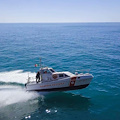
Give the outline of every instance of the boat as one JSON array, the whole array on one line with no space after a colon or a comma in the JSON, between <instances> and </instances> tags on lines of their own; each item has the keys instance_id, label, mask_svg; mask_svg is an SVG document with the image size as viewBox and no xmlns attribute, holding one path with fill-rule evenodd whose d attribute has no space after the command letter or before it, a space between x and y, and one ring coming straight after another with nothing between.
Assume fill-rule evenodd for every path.
<instances>
[{"instance_id":1,"label":"boat","mask_svg":"<svg viewBox=\"0 0 120 120\"><path fill-rule=\"evenodd\" d=\"M93 77L93 75L89 73L81 73L75 72L75 74L72 73L68 71L62 72L56 72L53 68L47 67L43 67L41 66L35 77L29 77L28 75L27 83L25 85L27 91L31 91L44 92L48 92L61 91L65 91L81 89L86 88L90 83Z\"/></svg>"}]
</instances>

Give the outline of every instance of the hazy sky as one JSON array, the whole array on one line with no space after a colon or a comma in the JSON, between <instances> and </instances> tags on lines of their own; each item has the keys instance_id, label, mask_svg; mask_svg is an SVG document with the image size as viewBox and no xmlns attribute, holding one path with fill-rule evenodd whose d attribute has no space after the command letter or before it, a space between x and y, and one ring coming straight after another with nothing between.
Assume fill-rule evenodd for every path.
<instances>
[{"instance_id":1,"label":"hazy sky","mask_svg":"<svg viewBox=\"0 0 120 120\"><path fill-rule=\"evenodd\" d=\"M0 23L17 23L15 22L22 23L29 23L52 22L120 22L120 0L0 0Z\"/></svg>"}]
</instances>

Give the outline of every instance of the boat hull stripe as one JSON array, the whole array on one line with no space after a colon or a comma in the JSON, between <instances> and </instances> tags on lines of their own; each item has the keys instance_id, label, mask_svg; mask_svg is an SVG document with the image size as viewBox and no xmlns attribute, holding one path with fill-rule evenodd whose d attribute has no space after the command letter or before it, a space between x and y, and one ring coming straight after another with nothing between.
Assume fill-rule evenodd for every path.
<instances>
[{"instance_id":1,"label":"boat hull stripe","mask_svg":"<svg viewBox=\"0 0 120 120\"><path fill-rule=\"evenodd\" d=\"M89 84L84 84L86 85L73 86L69 87L55 88L45 89L41 89L37 90L39 89L33 90L26 90L29 91L39 91L37 92L41 91L45 92L54 91L64 91L73 90L86 88Z\"/></svg>"}]
</instances>

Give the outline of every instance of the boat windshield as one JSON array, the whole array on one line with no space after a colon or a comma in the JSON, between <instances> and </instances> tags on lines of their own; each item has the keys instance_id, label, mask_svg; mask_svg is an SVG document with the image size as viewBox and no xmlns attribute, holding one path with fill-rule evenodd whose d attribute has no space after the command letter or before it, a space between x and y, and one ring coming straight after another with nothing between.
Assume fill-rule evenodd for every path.
<instances>
[{"instance_id":1,"label":"boat windshield","mask_svg":"<svg viewBox=\"0 0 120 120\"><path fill-rule=\"evenodd\" d=\"M56 72L52 69L48 69L53 73Z\"/></svg>"}]
</instances>

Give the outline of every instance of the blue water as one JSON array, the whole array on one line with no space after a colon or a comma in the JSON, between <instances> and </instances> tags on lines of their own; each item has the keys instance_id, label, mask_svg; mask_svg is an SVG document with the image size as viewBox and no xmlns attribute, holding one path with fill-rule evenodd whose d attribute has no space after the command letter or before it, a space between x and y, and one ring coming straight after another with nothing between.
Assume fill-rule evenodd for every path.
<instances>
[{"instance_id":1,"label":"blue water","mask_svg":"<svg viewBox=\"0 0 120 120\"><path fill-rule=\"evenodd\" d=\"M46 24L40 23L42 24L0 24L0 120L23 120L27 119L34 120L74 120L72 119L81 120L120 120L120 23L63 23L59 24L55 23L44 23ZM53 67L57 71L66 71L75 72L75 70L90 70L90 73L94 75L94 77L91 83L87 88L80 90L65 92L55 93L45 96L39 95L36 93L29 93L24 90L24 84L26 80L28 74L36 74L33 72L37 72L38 68L34 68L34 64L39 64L39 57L42 57L42 63L46 66Z\"/></svg>"}]
</instances>

